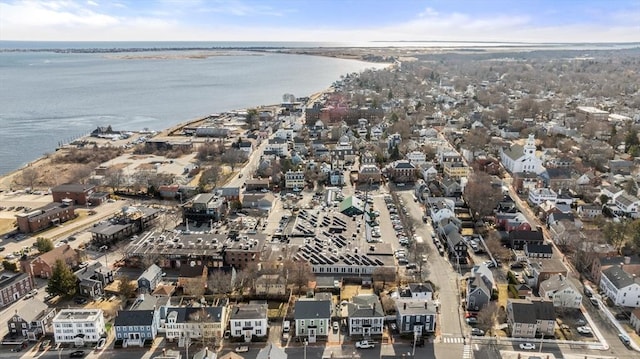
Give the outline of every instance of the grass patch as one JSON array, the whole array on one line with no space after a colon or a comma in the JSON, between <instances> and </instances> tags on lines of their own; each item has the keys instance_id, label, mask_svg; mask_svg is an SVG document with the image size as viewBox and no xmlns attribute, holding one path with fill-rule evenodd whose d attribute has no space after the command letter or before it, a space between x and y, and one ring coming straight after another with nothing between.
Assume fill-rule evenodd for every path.
<instances>
[{"instance_id":1,"label":"grass patch","mask_svg":"<svg viewBox=\"0 0 640 359\"><path fill-rule=\"evenodd\" d=\"M506 308L507 304L507 301L509 297L508 292L508 285L506 284L499 284L497 285L498 289L498 301L499 305L505 308Z\"/></svg>"},{"instance_id":2,"label":"grass patch","mask_svg":"<svg viewBox=\"0 0 640 359\"><path fill-rule=\"evenodd\" d=\"M345 300L349 301L352 297L362 294L373 294L373 289L371 288L363 288L359 285L344 285L342 289L341 288L341 292L340 296L341 300Z\"/></svg>"},{"instance_id":3,"label":"grass patch","mask_svg":"<svg viewBox=\"0 0 640 359\"><path fill-rule=\"evenodd\" d=\"M8 233L9 232L15 229L16 221L17 220L13 219L0 218L0 234Z\"/></svg>"}]
</instances>

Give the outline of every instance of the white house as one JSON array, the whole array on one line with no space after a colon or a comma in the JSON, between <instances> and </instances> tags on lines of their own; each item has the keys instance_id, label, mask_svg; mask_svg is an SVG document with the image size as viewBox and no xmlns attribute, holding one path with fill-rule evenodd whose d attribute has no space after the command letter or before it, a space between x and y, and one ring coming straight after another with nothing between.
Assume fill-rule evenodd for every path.
<instances>
[{"instance_id":1,"label":"white house","mask_svg":"<svg viewBox=\"0 0 640 359\"><path fill-rule=\"evenodd\" d=\"M411 299L425 300L429 301L433 299L433 293L434 291L432 287L429 283L409 283L409 287L411 294Z\"/></svg>"},{"instance_id":2,"label":"white house","mask_svg":"<svg viewBox=\"0 0 640 359\"><path fill-rule=\"evenodd\" d=\"M230 332L231 336L236 338L243 337L245 342L250 342L253 336L258 337L265 337L267 334L268 323L267 310L267 304L247 304L249 305L236 306L231 311L229 323Z\"/></svg>"},{"instance_id":3,"label":"white house","mask_svg":"<svg viewBox=\"0 0 640 359\"><path fill-rule=\"evenodd\" d=\"M382 136L384 132L384 131L381 126L377 125L375 125L370 128L370 137L372 141L376 141L380 139Z\"/></svg>"},{"instance_id":4,"label":"white house","mask_svg":"<svg viewBox=\"0 0 640 359\"><path fill-rule=\"evenodd\" d=\"M434 166L430 166L430 167L422 172L423 179L427 182L429 182L434 180L437 178L438 172L435 168Z\"/></svg>"},{"instance_id":5,"label":"white house","mask_svg":"<svg viewBox=\"0 0 640 359\"><path fill-rule=\"evenodd\" d=\"M295 334L297 337L306 338L309 343L315 343L318 337L327 337L328 335L331 318L331 308L332 304L330 299L308 299L298 299L295 304L294 314L295 326Z\"/></svg>"},{"instance_id":6,"label":"white house","mask_svg":"<svg viewBox=\"0 0 640 359\"><path fill-rule=\"evenodd\" d=\"M56 343L62 343L73 344L80 347L86 343L96 343L105 332L105 326L103 312L101 309L63 309L52 319L52 325L54 333L54 339Z\"/></svg>"},{"instance_id":7,"label":"white house","mask_svg":"<svg viewBox=\"0 0 640 359\"><path fill-rule=\"evenodd\" d=\"M379 299L376 295L368 294L355 296L352 298L352 302L347 304L349 331L349 336L361 336L365 338L369 338L373 335L382 335L383 331L385 314Z\"/></svg>"},{"instance_id":8,"label":"white house","mask_svg":"<svg viewBox=\"0 0 640 359\"><path fill-rule=\"evenodd\" d=\"M279 138L274 138L269 140L266 146L265 145L264 153L270 154L274 154L278 156L289 156L288 142L286 140Z\"/></svg>"},{"instance_id":9,"label":"white house","mask_svg":"<svg viewBox=\"0 0 640 359\"><path fill-rule=\"evenodd\" d=\"M218 306L216 307L172 307L164 308L166 318L161 320L161 325L165 330L165 338L170 341L178 339L178 346L183 347L189 344L187 341L192 340L210 339L222 337L224 326L226 323L227 313L226 306Z\"/></svg>"},{"instance_id":10,"label":"white house","mask_svg":"<svg viewBox=\"0 0 640 359\"><path fill-rule=\"evenodd\" d=\"M548 279L542 282L539 287L539 294L541 298L547 299L553 302L554 307L571 308L579 308L582 301L582 296L578 290L569 282L565 276L560 274L552 276Z\"/></svg>"},{"instance_id":11,"label":"white house","mask_svg":"<svg viewBox=\"0 0 640 359\"><path fill-rule=\"evenodd\" d=\"M290 170L285 173L285 188L290 189L298 188L301 189L305 187L305 175L303 171L292 171Z\"/></svg>"},{"instance_id":12,"label":"white house","mask_svg":"<svg viewBox=\"0 0 640 359\"><path fill-rule=\"evenodd\" d=\"M536 205L539 205L547 201L555 204L558 196L556 192L549 188L534 188L529 191L529 202Z\"/></svg>"},{"instance_id":13,"label":"white house","mask_svg":"<svg viewBox=\"0 0 640 359\"><path fill-rule=\"evenodd\" d=\"M408 160L416 166L420 167L426 163L426 157L425 153L418 151L413 151L406 154L406 159Z\"/></svg>"},{"instance_id":14,"label":"white house","mask_svg":"<svg viewBox=\"0 0 640 359\"><path fill-rule=\"evenodd\" d=\"M524 146L516 144L511 146L510 148L506 150L502 149L500 155L502 164L510 173L531 172L538 174L542 173L545 169L542 164L542 160L536 156L536 152L535 139L533 135L530 134Z\"/></svg>"},{"instance_id":15,"label":"white house","mask_svg":"<svg viewBox=\"0 0 640 359\"><path fill-rule=\"evenodd\" d=\"M602 271L602 274L600 282L600 287L605 293L605 295L613 301L615 305L629 307L640 307L640 278L637 278L624 271L621 266L615 265Z\"/></svg>"},{"instance_id":16,"label":"white house","mask_svg":"<svg viewBox=\"0 0 640 359\"><path fill-rule=\"evenodd\" d=\"M626 193L622 193L614 198L615 205L621 213L628 216L632 218L640 218L640 199L632 195Z\"/></svg>"}]
</instances>

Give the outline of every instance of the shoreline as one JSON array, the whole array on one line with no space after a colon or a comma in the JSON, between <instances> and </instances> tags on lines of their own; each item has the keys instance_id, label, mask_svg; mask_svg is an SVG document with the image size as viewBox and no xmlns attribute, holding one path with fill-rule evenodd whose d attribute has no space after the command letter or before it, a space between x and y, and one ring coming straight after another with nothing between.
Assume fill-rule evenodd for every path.
<instances>
[{"instance_id":1,"label":"shoreline","mask_svg":"<svg viewBox=\"0 0 640 359\"><path fill-rule=\"evenodd\" d=\"M37 168L46 164L46 163L50 158L47 156L41 156L31 161L19 168L13 170L4 174L0 174L0 191L22 190L26 187L15 182L16 178L25 170L29 168ZM181 122L166 128L158 130L153 138L161 136L171 136L172 133L190 125L200 122L208 118L211 115L202 115L199 117ZM333 87L329 87L321 91L308 95L309 101L313 101L334 90ZM250 108L260 108L277 107L281 105L277 104L272 104L270 105L258 105L241 109L234 109L226 111L227 112L239 111L246 110ZM54 148L50 155L53 156L61 148ZM75 140L90 138L90 134L77 139ZM45 188L34 188L32 190L41 190Z\"/></svg>"}]
</instances>

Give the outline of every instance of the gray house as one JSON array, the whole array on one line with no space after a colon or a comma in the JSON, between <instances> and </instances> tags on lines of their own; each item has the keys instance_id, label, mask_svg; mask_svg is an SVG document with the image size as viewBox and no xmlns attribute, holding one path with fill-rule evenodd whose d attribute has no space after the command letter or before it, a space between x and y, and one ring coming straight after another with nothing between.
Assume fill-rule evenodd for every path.
<instances>
[{"instance_id":1,"label":"gray house","mask_svg":"<svg viewBox=\"0 0 640 359\"><path fill-rule=\"evenodd\" d=\"M162 270L158 265L153 264L142 273L138 279L138 287L140 292L145 292L150 293L154 291L156 287L160 282L162 278Z\"/></svg>"},{"instance_id":2,"label":"gray house","mask_svg":"<svg viewBox=\"0 0 640 359\"><path fill-rule=\"evenodd\" d=\"M145 341L150 341L154 340L157 334L157 329L158 325L156 311L152 310L130 310L126 311L119 311L114 323L114 329L116 336L116 340L122 340L122 347L133 346L143 346Z\"/></svg>"},{"instance_id":3,"label":"gray house","mask_svg":"<svg viewBox=\"0 0 640 359\"><path fill-rule=\"evenodd\" d=\"M9 336L21 336L31 341L37 341L46 332L46 328L50 323L56 312L55 308L49 308L43 301L34 300L29 303L28 306L16 311L15 313L7 322Z\"/></svg>"},{"instance_id":4,"label":"gray house","mask_svg":"<svg viewBox=\"0 0 640 359\"><path fill-rule=\"evenodd\" d=\"M396 302L396 323L401 334L406 333L415 333L419 336L434 332L436 327L436 319L437 312L435 303L431 301L408 299L398 299Z\"/></svg>"},{"instance_id":5,"label":"gray house","mask_svg":"<svg viewBox=\"0 0 640 359\"><path fill-rule=\"evenodd\" d=\"M309 343L315 343L319 337L326 337L328 334L329 325L331 318L331 300L321 300L304 298L296 301L295 306L294 318L295 322L295 333L297 337L302 337L307 339Z\"/></svg>"},{"instance_id":6,"label":"gray house","mask_svg":"<svg viewBox=\"0 0 640 359\"><path fill-rule=\"evenodd\" d=\"M104 287L113 282L114 278L113 271L103 266L99 261L79 270L75 273L79 281L78 284L79 294L91 298L95 298L105 295Z\"/></svg>"},{"instance_id":7,"label":"gray house","mask_svg":"<svg viewBox=\"0 0 640 359\"><path fill-rule=\"evenodd\" d=\"M365 338L371 338L371 336L379 336L383 333L385 314L379 299L377 295L369 294L361 294L352 298L352 302L347 304L348 313L349 333L350 336L361 336Z\"/></svg>"},{"instance_id":8,"label":"gray house","mask_svg":"<svg viewBox=\"0 0 640 359\"><path fill-rule=\"evenodd\" d=\"M488 304L491 299L494 285L494 279L492 273L484 263L479 266L475 266L472 270L472 276L467 283L467 292L466 296L467 304L467 310L478 311Z\"/></svg>"}]
</instances>

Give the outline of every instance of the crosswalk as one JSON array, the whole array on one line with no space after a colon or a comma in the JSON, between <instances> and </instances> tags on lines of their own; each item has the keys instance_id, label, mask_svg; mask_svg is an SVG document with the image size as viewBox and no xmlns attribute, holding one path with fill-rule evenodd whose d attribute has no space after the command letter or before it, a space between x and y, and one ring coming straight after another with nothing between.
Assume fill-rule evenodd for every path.
<instances>
[{"instance_id":1,"label":"crosswalk","mask_svg":"<svg viewBox=\"0 0 640 359\"><path fill-rule=\"evenodd\" d=\"M464 345L463 354L463 359L472 359L473 357L473 351L471 347L471 345Z\"/></svg>"},{"instance_id":2,"label":"crosswalk","mask_svg":"<svg viewBox=\"0 0 640 359\"><path fill-rule=\"evenodd\" d=\"M462 343L464 342L464 338L460 337L442 337L441 342L442 340L442 343L454 344L455 343Z\"/></svg>"}]
</instances>

